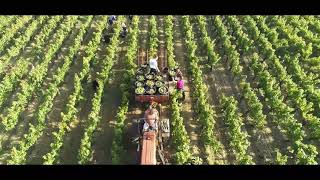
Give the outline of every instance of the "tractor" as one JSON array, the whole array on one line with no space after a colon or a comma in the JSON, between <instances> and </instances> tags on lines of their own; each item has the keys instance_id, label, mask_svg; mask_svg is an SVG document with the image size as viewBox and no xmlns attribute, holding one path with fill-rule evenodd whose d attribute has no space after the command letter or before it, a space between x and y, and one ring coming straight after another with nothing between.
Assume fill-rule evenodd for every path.
<instances>
[{"instance_id":1,"label":"tractor","mask_svg":"<svg viewBox=\"0 0 320 180\"><path fill-rule=\"evenodd\" d=\"M145 122L145 118L140 118L136 120L138 132L138 136L135 140L138 144L137 151L140 156L139 160L139 164L143 165L147 165L168 164L168 161L163 154L164 146L168 141L170 137L170 123L168 118L164 117L163 112L162 104L169 102L169 87L168 78L160 73L159 77L163 78L162 80L163 84L163 88L167 88L167 93L162 94L158 93L150 94L146 93L140 94L135 93L135 103L145 104L143 105L150 103L156 108L159 113L159 120L156 122L158 126L158 131L152 130L147 131L143 131L143 126ZM148 64L149 55L149 51L145 51L144 49L139 49L138 52L137 63L139 68L147 68ZM167 58L166 49L160 48L157 53L159 58L158 61L158 65L159 69L167 68ZM141 73L143 77L145 74Z\"/></svg>"}]
</instances>

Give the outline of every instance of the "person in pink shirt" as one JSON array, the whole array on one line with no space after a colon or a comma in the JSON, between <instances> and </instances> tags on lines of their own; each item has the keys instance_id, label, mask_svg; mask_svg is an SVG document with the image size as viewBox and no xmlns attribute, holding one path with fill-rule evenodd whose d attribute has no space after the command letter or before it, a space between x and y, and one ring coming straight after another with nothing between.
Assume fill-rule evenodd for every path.
<instances>
[{"instance_id":1,"label":"person in pink shirt","mask_svg":"<svg viewBox=\"0 0 320 180\"><path fill-rule=\"evenodd\" d=\"M177 77L177 81L176 88L177 90L182 92L183 97L182 97L181 101L184 101L185 97L184 86L184 82L182 76L182 74L179 74Z\"/></svg>"}]
</instances>

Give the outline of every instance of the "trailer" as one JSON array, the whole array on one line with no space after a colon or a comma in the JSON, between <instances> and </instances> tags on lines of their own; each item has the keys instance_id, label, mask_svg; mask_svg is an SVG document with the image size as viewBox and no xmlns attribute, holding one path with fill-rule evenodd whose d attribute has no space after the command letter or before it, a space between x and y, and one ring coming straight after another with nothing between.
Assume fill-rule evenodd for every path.
<instances>
[{"instance_id":1,"label":"trailer","mask_svg":"<svg viewBox=\"0 0 320 180\"><path fill-rule=\"evenodd\" d=\"M164 103L169 101L169 93L165 95L158 94L154 95L150 95L146 94L140 95L135 94L135 101L142 103L151 102L149 101L154 101L158 103ZM138 55L137 60L138 67L141 67L145 65L148 65L149 56L149 52L144 50L145 49L140 48L138 51ZM167 52L165 49L161 48L160 49L158 52L158 65L159 69L164 69L166 66L167 68ZM169 84L166 80L165 85L169 91Z\"/></svg>"}]
</instances>

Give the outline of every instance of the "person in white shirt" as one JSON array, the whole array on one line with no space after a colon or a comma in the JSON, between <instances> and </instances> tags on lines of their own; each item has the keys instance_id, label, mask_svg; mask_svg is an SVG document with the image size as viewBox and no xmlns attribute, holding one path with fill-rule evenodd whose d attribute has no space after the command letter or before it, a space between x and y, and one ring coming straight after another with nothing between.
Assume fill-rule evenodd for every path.
<instances>
[{"instance_id":1,"label":"person in white shirt","mask_svg":"<svg viewBox=\"0 0 320 180\"><path fill-rule=\"evenodd\" d=\"M127 27L125 23L123 21L122 24L122 28L123 30L127 29Z\"/></svg>"},{"instance_id":2,"label":"person in white shirt","mask_svg":"<svg viewBox=\"0 0 320 180\"><path fill-rule=\"evenodd\" d=\"M157 121L159 120L159 113L156 109L151 106L153 105L150 105L148 109L145 111L144 118L145 120L143 128L144 131L153 130L157 131L158 129Z\"/></svg>"},{"instance_id":3,"label":"person in white shirt","mask_svg":"<svg viewBox=\"0 0 320 180\"><path fill-rule=\"evenodd\" d=\"M151 58L149 62L150 68L150 73L154 73L157 74L157 72L161 72L160 71L158 67L158 62L157 64L158 56L156 55L154 55L153 58Z\"/></svg>"},{"instance_id":4,"label":"person in white shirt","mask_svg":"<svg viewBox=\"0 0 320 180\"><path fill-rule=\"evenodd\" d=\"M127 27L125 23L123 21L122 26L121 37L124 38L127 34Z\"/></svg>"}]
</instances>

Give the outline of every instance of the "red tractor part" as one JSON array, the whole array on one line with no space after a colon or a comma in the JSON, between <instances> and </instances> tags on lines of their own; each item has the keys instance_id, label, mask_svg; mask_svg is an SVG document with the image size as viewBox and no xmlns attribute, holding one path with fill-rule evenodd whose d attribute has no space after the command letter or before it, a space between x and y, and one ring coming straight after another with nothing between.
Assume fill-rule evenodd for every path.
<instances>
[{"instance_id":1,"label":"red tractor part","mask_svg":"<svg viewBox=\"0 0 320 180\"><path fill-rule=\"evenodd\" d=\"M149 132L144 132L142 142L141 159L141 165L155 165L157 164L156 155L156 132L154 131L147 131Z\"/></svg>"}]
</instances>

